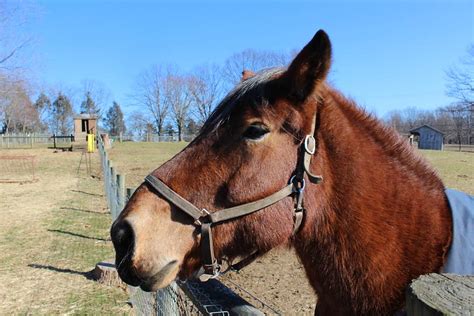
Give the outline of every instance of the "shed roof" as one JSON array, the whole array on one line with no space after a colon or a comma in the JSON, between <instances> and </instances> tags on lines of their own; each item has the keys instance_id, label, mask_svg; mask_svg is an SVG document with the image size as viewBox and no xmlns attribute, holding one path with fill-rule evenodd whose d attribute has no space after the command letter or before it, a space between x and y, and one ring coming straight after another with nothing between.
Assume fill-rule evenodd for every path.
<instances>
[{"instance_id":1,"label":"shed roof","mask_svg":"<svg viewBox=\"0 0 474 316\"><path fill-rule=\"evenodd\" d=\"M411 132L409 133L414 133L419 131L421 128L425 127L430 129L434 131L443 135L445 134L445 133L426 124L425 124L421 126L413 129L409 131Z\"/></svg>"},{"instance_id":2,"label":"shed roof","mask_svg":"<svg viewBox=\"0 0 474 316\"><path fill-rule=\"evenodd\" d=\"M77 119L98 119L98 117L96 115L87 113L82 113L77 115L73 118L76 120Z\"/></svg>"}]
</instances>

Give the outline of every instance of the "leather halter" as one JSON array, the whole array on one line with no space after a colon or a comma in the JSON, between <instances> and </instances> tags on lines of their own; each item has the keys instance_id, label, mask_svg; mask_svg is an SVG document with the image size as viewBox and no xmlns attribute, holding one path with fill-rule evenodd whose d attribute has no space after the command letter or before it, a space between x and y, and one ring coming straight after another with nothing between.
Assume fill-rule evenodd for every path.
<instances>
[{"instance_id":1,"label":"leather halter","mask_svg":"<svg viewBox=\"0 0 474 316\"><path fill-rule=\"evenodd\" d=\"M294 220L293 235L297 232L302 223L304 214L303 195L304 197L305 182L304 175L306 174L311 182L316 184L322 182L322 177L312 174L309 169L312 155L316 152L316 142L314 136L315 122L313 122L312 130L311 134L307 135L304 141L300 146L300 151L296 168L288 184L280 190L264 198L244 204L220 210L214 212L210 212L205 209L200 209L167 186L164 182L151 174L144 179L148 184L168 201L194 219L194 225L200 229L201 235L201 243L200 241L202 268L199 273L200 280L205 281L211 278L215 278L221 274L221 260L216 259L214 252L212 233L212 226L223 222L245 216L270 206L291 195L294 200ZM239 270L253 261L257 256L259 252L255 252L236 264L229 266L228 270Z\"/></svg>"}]
</instances>

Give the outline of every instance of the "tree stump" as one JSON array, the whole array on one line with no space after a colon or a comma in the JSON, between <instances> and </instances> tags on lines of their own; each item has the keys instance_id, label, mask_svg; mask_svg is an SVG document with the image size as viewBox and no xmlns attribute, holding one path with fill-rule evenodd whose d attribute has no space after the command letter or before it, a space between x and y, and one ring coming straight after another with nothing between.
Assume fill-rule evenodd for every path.
<instances>
[{"instance_id":1,"label":"tree stump","mask_svg":"<svg viewBox=\"0 0 474 316\"><path fill-rule=\"evenodd\" d=\"M111 286L115 286L125 288L126 286L125 284L120 278L113 262L113 260L106 260L108 261L103 261L96 264L95 268L92 273L94 279L100 283Z\"/></svg>"},{"instance_id":2,"label":"tree stump","mask_svg":"<svg viewBox=\"0 0 474 316\"><path fill-rule=\"evenodd\" d=\"M452 274L433 274L422 275L411 283L407 291L406 309L409 316L455 315L474 315L474 276L463 276Z\"/></svg>"}]
</instances>

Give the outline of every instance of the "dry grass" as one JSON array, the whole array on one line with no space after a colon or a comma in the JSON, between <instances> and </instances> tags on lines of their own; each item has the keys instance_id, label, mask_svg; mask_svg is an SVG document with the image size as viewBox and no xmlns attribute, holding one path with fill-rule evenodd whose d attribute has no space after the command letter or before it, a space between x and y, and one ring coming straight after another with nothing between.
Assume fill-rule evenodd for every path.
<instances>
[{"instance_id":1,"label":"dry grass","mask_svg":"<svg viewBox=\"0 0 474 316\"><path fill-rule=\"evenodd\" d=\"M33 154L37 157L37 170L38 182L20 185L0 183L1 218L0 227L0 251L1 255L0 276L0 314L129 314L131 309L126 305L127 294L119 289L101 285L89 279L88 273L99 261L113 257L113 250L108 235L110 223L110 215L106 213L100 180L86 176L84 168L80 169L79 178L76 172L82 154L65 152L55 153L48 149L33 149L29 150L8 150L9 155ZM93 156L94 168L98 172L98 156Z\"/></svg>"},{"instance_id":2,"label":"dry grass","mask_svg":"<svg viewBox=\"0 0 474 316\"><path fill-rule=\"evenodd\" d=\"M124 143L116 143L110 153L110 158L118 168L118 170L126 175L127 179L126 183L128 187L134 188L140 184L145 176L164 162L171 158L188 144L184 142L178 143L140 143L126 142ZM474 195L474 153L466 152L421 150L420 152L433 166L438 172L447 187L457 189Z\"/></svg>"},{"instance_id":3,"label":"dry grass","mask_svg":"<svg viewBox=\"0 0 474 316\"><path fill-rule=\"evenodd\" d=\"M457 189L466 192L470 194L474 194L474 153L468 152L442 151L423 150L421 152L434 167L443 181L446 187Z\"/></svg>"}]
</instances>

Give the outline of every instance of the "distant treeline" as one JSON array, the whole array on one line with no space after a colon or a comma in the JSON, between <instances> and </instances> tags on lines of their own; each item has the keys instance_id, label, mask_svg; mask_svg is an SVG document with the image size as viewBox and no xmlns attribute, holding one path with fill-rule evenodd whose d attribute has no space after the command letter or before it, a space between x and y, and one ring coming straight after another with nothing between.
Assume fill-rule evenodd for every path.
<instances>
[{"instance_id":1,"label":"distant treeline","mask_svg":"<svg viewBox=\"0 0 474 316\"><path fill-rule=\"evenodd\" d=\"M413 107L402 110L396 110L389 113L385 118L385 122L394 128L403 135L408 135L410 130L426 124L444 133L444 142L452 144L474 144L474 103L469 103L459 102L430 111L428 110L420 110Z\"/></svg>"}]
</instances>

